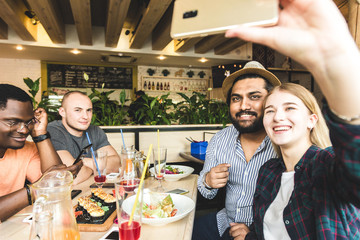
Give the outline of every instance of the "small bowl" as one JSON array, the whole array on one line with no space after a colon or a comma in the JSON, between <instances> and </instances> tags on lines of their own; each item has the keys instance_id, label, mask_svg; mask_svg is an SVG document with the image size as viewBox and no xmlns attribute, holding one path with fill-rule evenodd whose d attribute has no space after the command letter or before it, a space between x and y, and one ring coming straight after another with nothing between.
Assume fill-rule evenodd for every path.
<instances>
[{"instance_id":1,"label":"small bowl","mask_svg":"<svg viewBox=\"0 0 360 240\"><path fill-rule=\"evenodd\" d=\"M185 173L179 174L165 174L164 179L167 181L177 181L190 175L195 170L191 167L180 165L168 165L166 166L171 166L173 168L177 168ZM149 169L152 175L155 175L155 171L153 167Z\"/></svg>"}]
</instances>

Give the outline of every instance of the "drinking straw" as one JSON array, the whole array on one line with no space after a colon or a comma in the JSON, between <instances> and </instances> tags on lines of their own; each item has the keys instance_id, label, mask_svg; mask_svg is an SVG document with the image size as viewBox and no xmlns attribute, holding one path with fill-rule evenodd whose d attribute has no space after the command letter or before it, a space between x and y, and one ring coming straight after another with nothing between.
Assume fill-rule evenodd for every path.
<instances>
[{"instance_id":1,"label":"drinking straw","mask_svg":"<svg viewBox=\"0 0 360 240\"><path fill-rule=\"evenodd\" d=\"M147 167L148 167L149 157L151 153L153 145L151 144L150 144L146 160L144 164L144 165L140 181L137 193L135 199L135 201L133 205L131 214L129 219L128 226L131 226L131 224L133 220L134 215L138 200L140 192L141 191L145 176ZM141 207L142 209L142 206Z\"/></svg>"},{"instance_id":2,"label":"drinking straw","mask_svg":"<svg viewBox=\"0 0 360 240\"><path fill-rule=\"evenodd\" d=\"M125 140L124 142L124 137L122 129L120 129L122 138L123 145L124 151L126 149Z\"/></svg>"},{"instance_id":3,"label":"drinking straw","mask_svg":"<svg viewBox=\"0 0 360 240\"><path fill-rule=\"evenodd\" d=\"M158 172L159 177L161 173L160 157L160 142L159 129L157 129L157 141L158 145L157 143L158 147L158 170L159 168Z\"/></svg>"},{"instance_id":4,"label":"drinking straw","mask_svg":"<svg viewBox=\"0 0 360 240\"><path fill-rule=\"evenodd\" d=\"M90 147L92 154L93 158L95 162L95 163L99 176L101 176L101 173L98 166L94 151L92 145L91 148ZM87 132L85 132L86 134L87 139L89 144L91 144L91 141Z\"/></svg>"}]
</instances>

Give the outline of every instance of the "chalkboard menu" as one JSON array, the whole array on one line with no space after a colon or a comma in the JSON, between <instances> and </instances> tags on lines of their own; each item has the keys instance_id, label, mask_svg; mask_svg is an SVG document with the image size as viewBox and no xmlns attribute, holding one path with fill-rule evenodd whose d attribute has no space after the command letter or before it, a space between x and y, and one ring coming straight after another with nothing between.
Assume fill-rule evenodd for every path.
<instances>
[{"instance_id":1,"label":"chalkboard menu","mask_svg":"<svg viewBox=\"0 0 360 240\"><path fill-rule=\"evenodd\" d=\"M97 66L71 65L59 64L47 64L48 87L86 88L102 88L104 83L104 88L117 89L132 89L133 76L133 71L132 67L119 67ZM84 73L86 73L89 78L87 82L84 78Z\"/></svg>"}]
</instances>

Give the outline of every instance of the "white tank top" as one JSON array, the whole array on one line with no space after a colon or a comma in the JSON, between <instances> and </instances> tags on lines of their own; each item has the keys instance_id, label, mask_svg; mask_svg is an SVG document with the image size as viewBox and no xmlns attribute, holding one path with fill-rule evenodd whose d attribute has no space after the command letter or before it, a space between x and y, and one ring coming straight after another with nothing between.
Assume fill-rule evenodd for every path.
<instances>
[{"instance_id":1,"label":"white tank top","mask_svg":"<svg viewBox=\"0 0 360 240\"><path fill-rule=\"evenodd\" d=\"M291 240L286 229L283 218L283 213L284 209L288 204L290 198L294 188L294 177L295 171L290 172L286 172L282 173L281 184L279 191L276 197L267 210L264 217L263 230L264 228L264 236L266 240Z\"/></svg>"}]
</instances>

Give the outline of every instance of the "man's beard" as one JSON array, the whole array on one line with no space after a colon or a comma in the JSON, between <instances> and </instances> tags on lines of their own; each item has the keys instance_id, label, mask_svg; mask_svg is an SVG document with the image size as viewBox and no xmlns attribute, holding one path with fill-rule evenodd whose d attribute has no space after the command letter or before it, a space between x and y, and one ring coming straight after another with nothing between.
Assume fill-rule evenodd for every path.
<instances>
[{"instance_id":1,"label":"man's beard","mask_svg":"<svg viewBox=\"0 0 360 240\"><path fill-rule=\"evenodd\" d=\"M230 118L232 123L237 130L241 133L252 133L257 132L264 129L263 122L263 117L257 118L255 120L251 125L243 126L241 126L238 120L230 115ZM248 111L241 111L237 113L236 112L235 117L240 117L241 114L248 114L257 117L257 113L256 112Z\"/></svg>"}]
</instances>

